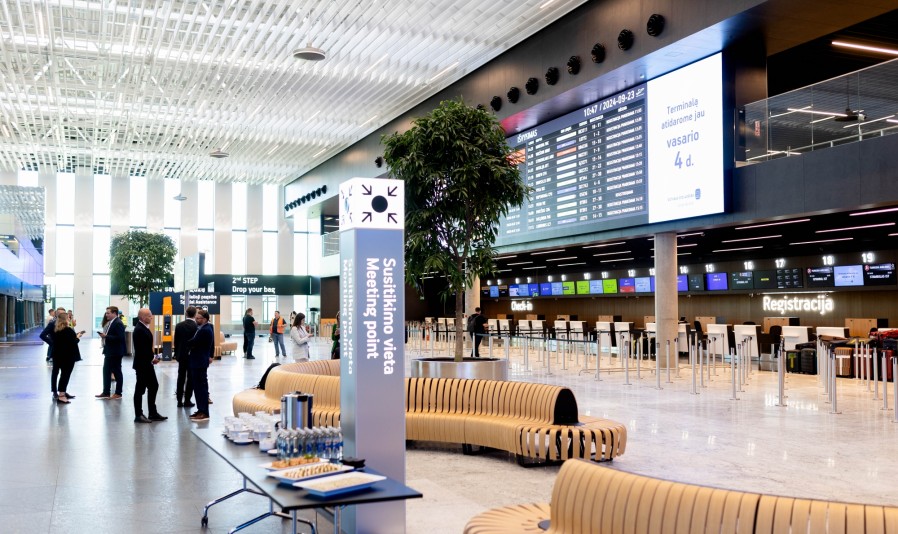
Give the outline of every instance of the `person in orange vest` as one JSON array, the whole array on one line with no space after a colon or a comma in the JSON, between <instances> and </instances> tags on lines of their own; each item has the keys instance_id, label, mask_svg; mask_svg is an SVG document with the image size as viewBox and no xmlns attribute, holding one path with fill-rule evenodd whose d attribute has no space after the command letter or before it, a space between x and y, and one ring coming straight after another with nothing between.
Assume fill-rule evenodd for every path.
<instances>
[{"instance_id":1,"label":"person in orange vest","mask_svg":"<svg viewBox=\"0 0 898 534\"><path fill-rule=\"evenodd\" d=\"M274 319L272 320L269 331L275 346L276 358L282 355L286 358L286 349L283 337L284 330L286 325L286 321L280 315L279 311L275 311Z\"/></svg>"}]
</instances>

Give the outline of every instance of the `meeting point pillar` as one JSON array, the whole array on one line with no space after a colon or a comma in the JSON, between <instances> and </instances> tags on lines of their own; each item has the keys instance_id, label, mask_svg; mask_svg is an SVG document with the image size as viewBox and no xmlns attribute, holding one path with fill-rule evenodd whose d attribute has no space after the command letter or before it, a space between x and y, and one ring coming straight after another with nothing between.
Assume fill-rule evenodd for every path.
<instances>
[{"instance_id":1,"label":"meeting point pillar","mask_svg":"<svg viewBox=\"0 0 898 534\"><path fill-rule=\"evenodd\" d=\"M405 435L404 278L404 181L354 177L340 185L340 209L341 421L344 437L344 455L365 459L368 466L401 483L405 483ZM405 505L402 501L350 506L343 515L342 530L350 534L393 534L405 532Z\"/></svg>"},{"instance_id":2,"label":"meeting point pillar","mask_svg":"<svg viewBox=\"0 0 898 534\"><path fill-rule=\"evenodd\" d=\"M671 367L675 367L677 363L676 341L678 333L678 314L677 269L677 238L675 232L656 233L654 238L655 254L655 316L658 345L663 347L667 340L671 340L672 345L670 363ZM666 359L661 359L661 366L665 367L667 363Z\"/></svg>"}]
</instances>

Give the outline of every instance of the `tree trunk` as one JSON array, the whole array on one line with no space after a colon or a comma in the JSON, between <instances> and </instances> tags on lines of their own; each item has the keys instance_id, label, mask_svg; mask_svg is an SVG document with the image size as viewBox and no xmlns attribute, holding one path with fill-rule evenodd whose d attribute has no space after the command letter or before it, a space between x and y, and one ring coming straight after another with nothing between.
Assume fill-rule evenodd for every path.
<instances>
[{"instance_id":1,"label":"tree trunk","mask_svg":"<svg viewBox=\"0 0 898 534\"><path fill-rule=\"evenodd\" d=\"M462 362L464 355L464 338L465 334L464 307L464 291L456 291L455 322L456 330L455 349L454 353L456 362Z\"/></svg>"}]
</instances>

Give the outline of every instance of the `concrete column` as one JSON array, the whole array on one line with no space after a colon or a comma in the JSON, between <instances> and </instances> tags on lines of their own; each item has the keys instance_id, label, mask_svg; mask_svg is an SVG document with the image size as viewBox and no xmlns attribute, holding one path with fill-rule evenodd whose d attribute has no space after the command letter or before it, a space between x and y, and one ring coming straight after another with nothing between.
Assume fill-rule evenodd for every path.
<instances>
[{"instance_id":1,"label":"concrete column","mask_svg":"<svg viewBox=\"0 0 898 534\"><path fill-rule=\"evenodd\" d=\"M677 240L675 231L655 234L655 314L659 355L661 355L661 365L666 367L666 341L671 339L671 367L676 366L677 356L675 340L677 336L678 310L677 274L678 267L677 254Z\"/></svg>"},{"instance_id":2,"label":"concrete column","mask_svg":"<svg viewBox=\"0 0 898 534\"><path fill-rule=\"evenodd\" d=\"M0 185L18 185L18 171L0 171Z\"/></svg>"},{"instance_id":3,"label":"concrete column","mask_svg":"<svg viewBox=\"0 0 898 534\"><path fill-rule=\"evenodd\" d=\"M465 292L465 314L470 315L473 313L475 308L480 307L480 297L481 299L480 289L481 281L479 276L473 279L472 286L467 288Z\"/></svg>"},{"instance_id":4,"label":"concrete column","mask_svg":"<svg viewBox=\"0 0 898 534\"><path fill-rule=\"evenodd\" d=\"M197 181L181 182L181 194L187 197L187 200L181 202L181 222L180 249L182 258L198 253L198 242L197 231L198 227L197 214L197 207L198 203L197 194Z\"/></svg>"},{"instance_id":5,"label":"concrete column","mask_svg":"<svg viewBox=\"0 0 898 534\"><path fill-rule=\"evenodd\" d=\"M92 167L77 167L75 171L75 198L68 200L74 202L75 215L74 244L75 248L73 294L74 299L73 311L78 322L78 330L86 330L87 336L91 336L93 331L94 316L93 303L93 263L94 181Z\"/></svg>"},{"instance_id":6,"label":"concrete column","mask_svg":"<svg viewBox=\"0 0 898 534\"><path fill-rule=\"evenodd\" d=\"M38 175L38 184L45 189L45 226L43 247L44 269L44 273L45 277L55 277L56 271L56 220L57 222L56 174L55 170L51 170L47 171L41 170Z\"/></svg>"},{"instance_id":7,"label":"concrete column","mask_svg":"<svg viewBox=\"0 0 898 534\"><path fill-rule=\"evenodd\" d=\"M246 270L247 274L262 274L264 261L262 240L263 212L263 195L262 191L263 185L248 185L247 190L247 255ZM280 251L278 251L280 257Z\"/></svg>"},{"instance_id":8,"label":"concrete column","mask_svg":"<svg viewBox=\"0 0 898 534\"><path fill-rule=\"evenodd\" d=\"M214 227L215 267L214 272L218 274L232 274L232 246L233 242L231 213L232 209L232 188L230 183L215 183L215 218ZM230 297L221 297L221 316L230 318L231 302Z\"/></svg>"}]
</instances>

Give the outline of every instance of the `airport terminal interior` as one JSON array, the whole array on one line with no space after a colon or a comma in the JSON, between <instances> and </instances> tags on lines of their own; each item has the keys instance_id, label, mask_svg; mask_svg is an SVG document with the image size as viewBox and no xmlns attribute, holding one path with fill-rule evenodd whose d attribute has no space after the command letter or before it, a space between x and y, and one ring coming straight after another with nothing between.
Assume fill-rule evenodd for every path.
<instances>
[{"instance_id":1,"label":"airport terminal interior","mask_svg":"<svg viewBox=\"0 0 898 534\"><path fill-rule=\"evenodd\" d=\"M564 464L549 453L585 458L593 468L737 492L866 505L866 512L813 518L790 532L897 532L898 357L898 136L898 3L890 1L530 0L515 2L316 2L208 0L129 1L8 0L0 18L0 532L26 533L337 532L420 533L497 532L472 527L499 508L536 503L593 498L554 487ZM400 348L377 381L365 382L369 368L353 277L353 253L402 251L402 224L366 227L348 184L379 184L391 177L383 137L402 131L446 100L458 99L496 118L530 196L499 220L492 271L479 274L464 295L467 316L478 306L487 322L478 349L465 334L463 352L482 356L461 372L562 393L554 412L536 449L527 452L528 433L478 450L413 417L415 395L406 395L407 423L398 392L436 369L428 361L453 356L455 298L443 298L448 279L440 271L412 273L396 305L405 328L383 329ZM218 434L240 411L280 410L278 400L307 378L318 399L316 420L346 423L347 448L368 453L406 500L352 505L382 490L381 486L345 493L346 507L274 484L206 506L264 476L261 443L233 444ZM124 296L112 273L110 244L129 230L166 235L177 251L170 285L148 295L156 338L159 422L135 423L132 333L141 301ZM170 361L167 329L183 319L185 296L210 312L216 357L209 368L209 419L197 421L175 398L179 363ZM69 310L84 333L65 403L54 397L47 346L39 336L55 307ZM252 391L272 364L293 364L268 337L274 314L304 314L312 367L280 366L265 391ZM128 329L122 399L103 399L103 321L108 306L117 306ZM727 514L700 514L696 505L692 527L668 521L665 532L728 531ZM634 492L617 500L646 531L662 531ZM258 322L253 360L243 353L244 318L250 308ZM339 378L323 372L339 327L343 327ZM416 438L391 432L388 448L371 443L382 415L384 433L397 422ZM265 517L283 499L304 503L296 523L289 515ZM597 443L565 439L606 425ZM385 412L365 384L382 384ZM328 395L337 395L336 416L324 414ZM515 397L502 410L513 412L527 403ZM533 519L531 532L552 528Z\"/></svg>"}]
</instances>

